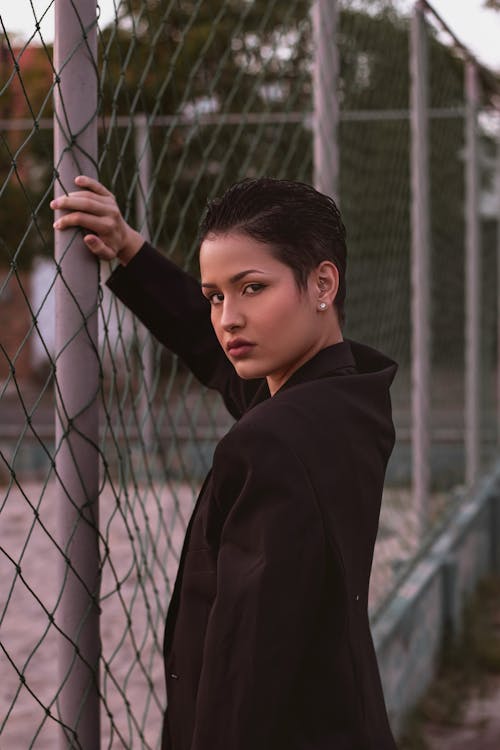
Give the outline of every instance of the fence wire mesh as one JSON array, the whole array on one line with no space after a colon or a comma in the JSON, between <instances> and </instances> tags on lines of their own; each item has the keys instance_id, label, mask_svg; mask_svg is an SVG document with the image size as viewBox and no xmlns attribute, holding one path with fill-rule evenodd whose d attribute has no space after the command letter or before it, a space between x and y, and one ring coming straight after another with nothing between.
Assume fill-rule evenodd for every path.
<instances>
[{"instance_id":1,"label":"fence wire mesh","mask_svg":"<svg viewBox=\"0 0 500 750\"><path fill-rule=\"evenodd\" d=\"M127 219L180 264L196 274L196 227L206 202L240 177L266 175L313 181L312 61L314 56L309 3L304 0L179 0L115 0L110 15L103 12L98 31L98 170L101 180L115 193ZM61 71L54 71L52 38L39 24L54 12L54 2L33 4L33 33L25 39L12 33L2 11L0 62L0 241L0 577L1 747L53 748L63 730L59 700L69 673L55 667L66 634L60 608L72 562L68 554L71 538L62 538L56 496L56 458L61 448L54 431L55 393L60 387L54 334L55 288L61 267L53 258L54 241L49 203L58 177L53 158L53 94ZM162 650L163 626L184 532L196 494L216 443L231 423L219 399L199 386L176 358L161 348L102 285L98 305L100 387L92 399L99 410L100 508L98 535L101 588L99 599L101 644L99 692L103 748L158 748L164 702ZM347 334L383 349L401 364L393 401L399 441L390 465L372 579L371 606L373 615L389 594L399 571L420 552L422 541L411 495L411 373L410 261L411 223L408 21L391 2L341 2L337 40L340 65L339 194L349 238ZM450 490L464 482L464 425L465 225L464 62L429 13L430 179L432 253L431 297L432 361L431 394L432 463L431 529L450 506ZM497 207L482 213L482 387L481 442L484 469L496 449L496 328L498 195L494 195L497 134L493 114L488 109L481 123L483 202ZM65 729L67 747L83 747L78 726ZM66 643L79 659L80 643ZM88 29L82 24L81 46L85 46ZM80 328L85 331L90 315L84 312ZM104 280L110 270L104 263L99 272Z\"/></svg>"}]
</instances>

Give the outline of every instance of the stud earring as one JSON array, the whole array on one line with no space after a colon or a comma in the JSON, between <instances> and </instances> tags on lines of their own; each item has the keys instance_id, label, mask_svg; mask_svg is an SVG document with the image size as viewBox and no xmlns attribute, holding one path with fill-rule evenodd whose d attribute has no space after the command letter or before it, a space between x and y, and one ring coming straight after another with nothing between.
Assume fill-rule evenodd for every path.
<instances>
[{"instance_id":1,"label":"stud earring","mask_svg":"<svg viewBox=\"0 0 500 750\"><path fill-rule=\"evenodd\" d=\"M324 310L327 308L327 303L325 302L320 302L318 306L318 309L323 311Z\"/></svg>"}]
</instances>

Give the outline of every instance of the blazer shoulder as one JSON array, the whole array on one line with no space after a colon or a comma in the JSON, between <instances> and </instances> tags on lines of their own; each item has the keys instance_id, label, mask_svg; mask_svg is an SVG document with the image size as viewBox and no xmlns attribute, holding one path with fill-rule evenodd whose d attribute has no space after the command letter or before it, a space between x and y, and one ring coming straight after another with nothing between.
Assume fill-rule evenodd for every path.
<instances>
[{"instance_id":1,"label":"blazer shoulder","mask_svg":"<svg viewBox=\"0 0 500 750\"><path fill-rule=\"evenodd\" d=\"M256 405L246 412L242 416L221 441L223 449L227 444L243 444L247 450L255 450L259 453L263 451L265 446L280 447L284 450L294 451L293 432L301 430L301 410L294 409L294 399L276 399L272 397Z\"/></svg>"},{"instance_id":2,"label":"blazer shoulder","mask_svg":"<svg viewBox=\"0 0 500 750\"><path fill-rule=\"evenodd\" d=\"M314 425L319 413L331 412L340 407L345 398L341 392L337 393L323 381L312 381L297 385L257 404L243 414L227 436L232 440L250 441L255 439L259 445L270 441L286 446L291 450L302 452L298 445L302 446L305 435L314 433Z\"/></svg>"},{"instance_id":3,"label":"blazer shoulder","mask_svg":"<svg viewBox=\"0 0 500 750\"><path fill-rule=\"evenodd\" d=\"M263 404L259 404L245 414L235 423L218 444L216 450L216 455L222 453L232 453L240 451L249 458L258 456L267 450L276 450L288 452L292 450L292 443L288 438L287 433L281 424L276 409L262 408Z\"/></svg>"}]
</instances>

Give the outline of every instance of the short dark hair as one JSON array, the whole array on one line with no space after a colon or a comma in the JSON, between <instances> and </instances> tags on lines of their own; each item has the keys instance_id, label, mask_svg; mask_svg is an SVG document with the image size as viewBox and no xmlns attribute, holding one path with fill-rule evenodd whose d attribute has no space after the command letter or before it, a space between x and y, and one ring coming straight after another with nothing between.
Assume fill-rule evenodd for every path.
<instances>
[{"instance_id":1,"label":"short dark hair","mask_svg":"<svg viewBox=\"0 0 500 750\"><path fill-rule=\"evenodd\" d=\"M339 209L333 199L305 183L271 178L244 179L233 185L220 197L209 202L200 225L200 245L208 235L238 231L270 246L271 251L276 258L292 269L299 287L305 288L310 273L325 259L334 263L339 273L339 287L335 302L340 324L344 322L344 308L346 292L346 232Z\"/></svg>"}]
</instances>

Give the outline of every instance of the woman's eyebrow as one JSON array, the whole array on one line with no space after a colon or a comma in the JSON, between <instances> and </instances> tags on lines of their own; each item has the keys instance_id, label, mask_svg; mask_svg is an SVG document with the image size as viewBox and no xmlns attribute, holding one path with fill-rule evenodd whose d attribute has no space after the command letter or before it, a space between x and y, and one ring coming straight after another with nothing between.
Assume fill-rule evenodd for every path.
<instances>
[{"instance_id":1,"label":"woman's eyebrow","mask_svg":"<svg viewBox=\"0 0 500 750\"><path fill-rule=\"evenodd\" d=\"M249 269L240 272L236 274L229 278L229 283L236 283L242 279L247 275L252 273L265 274L265 272L257 269ZM211 283L201 283L202 288L217 288L218 285Z\"/></svg>"}]
</instances>

